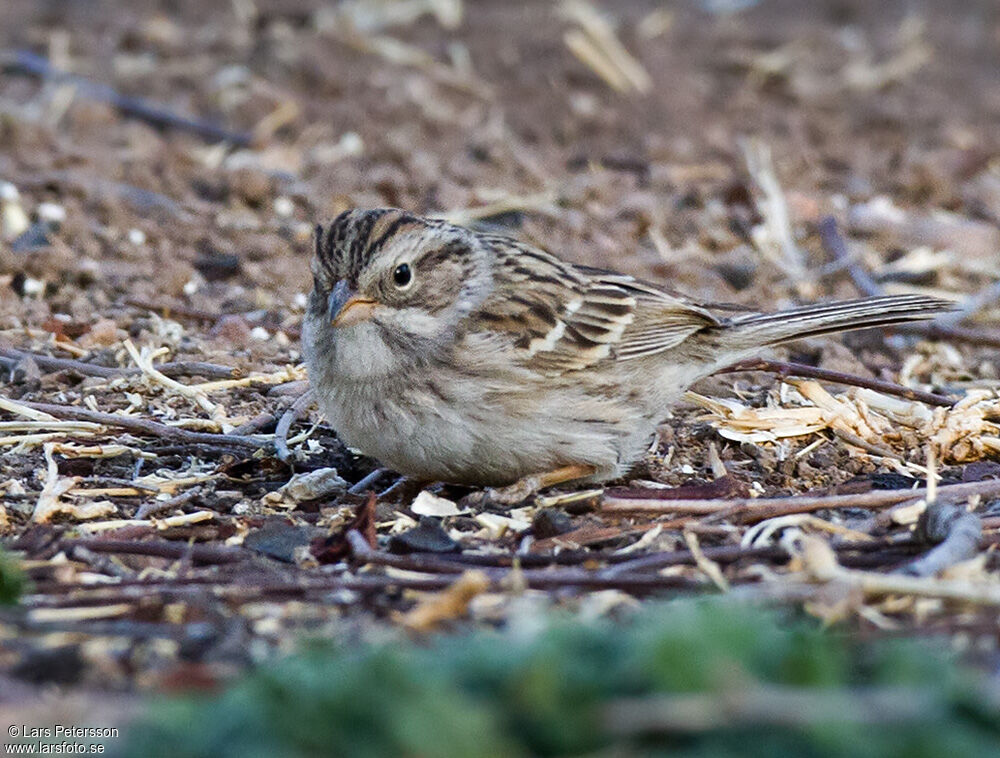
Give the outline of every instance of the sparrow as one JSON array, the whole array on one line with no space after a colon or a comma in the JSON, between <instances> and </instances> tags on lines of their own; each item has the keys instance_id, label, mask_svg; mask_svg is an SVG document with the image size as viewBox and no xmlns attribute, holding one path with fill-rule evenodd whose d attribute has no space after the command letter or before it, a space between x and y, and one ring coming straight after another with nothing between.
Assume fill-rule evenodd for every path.
<instances>
[{"instance_id":1,"label":"sparrow","mask_svg":"<svg viewBox=\"0 0 1000 758\"><path fill-rule=\"evenodd\" d=\"M724 313L665 288L613 271L572 264L512 238L478 232L397 209L350 210L315 228L314 282L301 333L311 389L327 419L344 443L411 479L504 488L517 495L570 480L601 482L623 477L645 453L671 406L695 381L778 343L841 331L878 327L929 318L954 308L950 301L919 295L889 296L809 305L772 313Z\"/></svg>"}]
</instances>

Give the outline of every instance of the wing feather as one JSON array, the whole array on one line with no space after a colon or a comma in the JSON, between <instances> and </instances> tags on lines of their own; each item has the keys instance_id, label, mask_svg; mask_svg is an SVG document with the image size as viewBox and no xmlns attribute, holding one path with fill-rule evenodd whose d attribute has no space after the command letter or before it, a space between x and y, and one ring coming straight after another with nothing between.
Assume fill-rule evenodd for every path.
<instances>
[{"instance_id":1,"label":"wing feather","mask_svg":"<svg viewBox=\"0 0 1000 758\"><path fill-rule=\"evenodd\" d=\"M622 274L565 263L541 251L505 238L485 237L485 241L495 253L494 290L481 306L477 314L481 328L509 335L513 360L527 368L547 373L558 374L582 369L604 360L627 360L655 354L677 346L694 333L719 322L711 313L665 290Z\"/></svg>"}]
</instances>

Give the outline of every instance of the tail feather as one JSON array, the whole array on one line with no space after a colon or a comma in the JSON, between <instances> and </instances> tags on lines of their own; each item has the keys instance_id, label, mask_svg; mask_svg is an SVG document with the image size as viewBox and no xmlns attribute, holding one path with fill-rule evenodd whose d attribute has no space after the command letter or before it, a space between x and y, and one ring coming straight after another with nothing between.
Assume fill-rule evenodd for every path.
<instances>
[{"instance_id":1,"label":"tail feather","mask_svg":"<svg viewBox=\"0 0 1000 758\"><path fill-rule=\"evenodd\" d=\"M902 295L869 298L806 306L768 314L752 314L727 320L719 331L720 338L732 349L747 349L772 345L787 341L837 332L885 326L911 321L924 320L955 309L955 304L950 301L921 295Z\"/></svg>"}]
</instances>

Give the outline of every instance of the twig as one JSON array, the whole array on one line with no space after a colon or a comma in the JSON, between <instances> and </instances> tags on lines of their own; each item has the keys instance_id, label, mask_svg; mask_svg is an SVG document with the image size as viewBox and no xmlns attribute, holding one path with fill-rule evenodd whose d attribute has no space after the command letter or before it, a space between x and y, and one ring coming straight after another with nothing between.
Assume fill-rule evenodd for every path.
<instances>
[{"instance_id":1,"label":"twig","mask_svg":"<svg viewBox=\"0 0 1000 758\"><path fill-rule=\"evenodd\" d=\"M967 297L964 301L954 312L942 315L935 319L936 323L946 328L955 325L968 318L1000 299L1000 280L988 286L976 293Z\"/></svg>"},{"instance_id":2,"label":"twig","mask_svg":"<svg viewBox=\"0 0 1000 758\"><path fill-rule=\"evenodd\" d=\"M133 518L139 520L145 519L152 515L176 508L191 501L200 495L201 491L199 487L194 487L182 493L163 501L154 500L148 501L139 507Z\"/></svg>"},{"instance_id":3,"label":"twig","mask_svg":"<svg viewBox=\"0 0 1000 758\"><path fill-rule=\"evenodd\" d=\"M166 541L137 541L91 538L63 539L61 543L65 548L84 547L95 553L111 553L152 556L174 559L189 557L193 562L207 564L227 564L247 560L251 555L244 550L213 545L191 544Z\"/></svg>"},{"instance_id":4,"label":"twig","mask_svg":"<svg viewBox=\"0 0 1000 758\"><path fill-rule=\"evenodd\" d=\"M251 437L226 434L195 432L178 427L173 427L146 419L132 418L118 414L93 411L73 406L67 406L48 403L24 402L22 404L32 409L49 414L57 418L82 420L127 430L139 434L161 438L173 442L185 444L204 444L218 447L225 446L256 450L269 444Z\"/></svg>"},{"instance_id":5,"label":"twig","mask_svg":"<svg viewBox=\"0 0 1000 758\"><path fill-rule=\"evenodd\" d=\"M263 412L248 421L234 428L231 433L238 435L244 435L259 432L277 421L278 417L274 414L269 412Z\"/></svg>"},{"instance_id":6,"label":"twig","mask_svg":"<svg viewBox=\"0 0 1000 758\"><path fill-rule=\"evenodd\" d=\"M288 433L292 424L297 420L313 401L312 391L307 390L295 400L292 404L282 415L277 425L274 436L274 445L277 457L283 461L287 460L291 454L287 442Z\"/></svg>"},{"instance_id":7,"label":"twig","mask_svg":"<svg viewBox=\"0 0 1000 758\"><path fill-rule=\"evenodd\" d=\"M124 303L162 316L167 318L176 317L213 324L228 314L210 312L181 305L161 304L152 303L138 298L125 298Z\"/></svg>"},{"instance_id":8,"label":"twig","mask_svg":"<svg viewBox=\"0 0 1000 758\"><path fill-rule=\"evenodd\" d=\"M143 372L138 367L107 367L72 359L58 358L11 348L0 348L0 356L18 360L30 357L42 370L55 371L72 370L82 375L108 378L139 375ZM159 371L169 377L198 375L213 379L230 379L238 376L239 370L232 367L204 362L189 361L158 364L154 367Z\"/></svg>"},{"instance_id":9,"label":"twig","mask_svg":"<svg viewBox=\"0 0 1000 758\"><path fill-rule=\"evenodd\" d=\"M903 502L921 499L927 495L924 487L908 490L881 490L855 494L824 496L803 495L779 498L749 498L678 501L636 498L606 497L600 510L612 513L652 513L695 512L714 515L713 520L736 518L744 523L751 523L779 516L825 509L854 508L883 508ZM988 496L1000 495L1000 480L985 480L977 482L963 483L938 487L938 498L945 501L953 501L977 495Z\"/></svg>"},{"instance_id":10,"label":"twig","mask_svg":"<svg viewBox=\"0 0 1000 758\"><path fill-rule=\"evenodd\" d=\"M549 569L515 570L487 568L483 569L495 585L499 585L516 574L516 580L531 588L584 587L594 589L655 590L673 587L701 588L698 583L679 577L667 577L645 574L627 574L607 575L602 572L579 569ZM455 575L462 573L463 567L432 555L397 555L371 549L363 535L356 530L350 530L346 535L354 556L361 563L391 567L397 569Z\"/></svg>"},{"instance_id":11,"label":"twig","mask_svg":"<svg viewBox=\"0 0 1000 758\"><path fill-rule=\"evenodd\" d=\"M127 598L146 596L153 586L159 599L166 600L181 599L205 593L205 585L211 585L214 597L246 602L265 597L304 597L317 593L324 594L341 590L352 590L364 593L382 593L395 588L422 590L439 590L450 586L459 574L413 576L396 576L372 574L270 582L248 577L243 582L231 576L157 581L124 581L108 586L75 586L73 597L65 597L66 587L63 583L36 584L35 594L22 597L22 603L29 607L68 607L120 602ZM594 590L611 589L643 593L682 589L701 591L705 586L683 577L650 575L603 578L594 571L552 571L490 572L491 587L497 589L514 580L522 586L537 589L577 588ZM198 548L210 548L205 545L193 545L192 560L208 563L232 563L243 558L234 558L228 554L232 549L214 548L227 551L219 554L197 552ZM107 552L159 555L140 548L151 543L121 541L113 550L109 539ZM182 557L164 547L161 557L171 558ZM68 546L79 541L63 541ZM85 546L95 549L86 539ZM181 550L187 546L171 545Z\"/></svg>"},{"instance_id":12,"label":"twig","mask_svg":"<svg viewBox=\"0 0 1000 758\"><path fill-rule=\"evenodd\" d=\"M739 147L743 153L749 175L760 189L764 198L756 202L767 227L771 245L757 245L761 252L771 258L773 262L781 266L796 280L801 279L805 271L803 254L795 241L786 200L775 171L772 159L772 151L768 144L758 139L743 138L739 142Z\"/></svg>"},{"instance_id":13,"label":"twig","mask_svg":"<svg viewBox=\"0 0 1000 758\"><path fill-rule=\"evenodd\" d=\"M387 468L379 467L372 471L357 482L348 489L348 493L353 494L362 494L378 481L382 477L391 471Z\"/></svg>"},{"instance_id":14,"label":"twig","mask_svg":"<svg viewBox=\"0 0 1000 758\"><path fill-rule=\"evenodd\" d=\"M918 335L930 339L948 340L991 347L1000 348L1000 334L994 331L978 330L955 326L958 320L954 313L948 313L929 323L907 324L887 327L898 333ZM820 220L818 229L823 247L831 257L844 265L856 288L864 294L871 296L884 296L884 291L860 264L849 255L846 244L834 218L827 216ZM978 295L973 296L958 312L968 313L979 308L998 295L997 285L993 285Z\"/></svg>"},{"instance_id":15,"label":"twig","mask_svg":"<svg viewBox=\"0 0 1000 758\"><path fill-rule=\"evenodd\" d=\"M961 342L982 347L1000 348L1000 333L993 331L947 326L934 322L925 324L913 324L890 327L899 333L915 334L930 339L946 340L956 342Z\"/></svg>"},{"instance_id":16,"label":"twig","mask_svg":"<svg viewBox=\"0 0 1000 758\"><path fill-rule=\"evenodd\" d=\"M832 259L843 264L855 286L862 293L871 297L884 296L885 292L881 287L849 252L844 238L839 231L836 219L831 216L825 216L819 221L818 228L822 245Z\"/></svg>"},{"instance_id":17,"label":"twig","mask_svg":"<svg viewBox=\"0 0 1000 758\"><path fill-rule=\"evenodd\" d=\"M691 550L679 550L643 555L602 570L601 576L610 577L642 571L651 571L677 565L693 565L697 562ZM769 546L758 548L746 548L739 545L724 545L712 547L702 547L701 551L705 558L717 563L733 563L740 560L753 558L775 560L787 559L788 552L779 546Z\"/></svg>"},{"instance_id":18,"label":"twig","mask_svg":"<svg viewBox=\"0 0 1000 758\"><path fill-rule=\"evenodd\" d=\"M792 362L785 362L761 359L743 361L723 369L717 373L729 373L747 371L764 371L777 374L782 377L795 376L815 379L848 386L855 386L873 390L885 394L937 406L948 407L954 405L958 398L938 394L910 388L891 382L834 371Z\"/></svg>"},{"instance_id":19,"label":"twig","mask_svg":"<svg viewBox=\"0 0 1000 758\"><path fill-rule=\"evenodd\" d=\"M193 134L212 142L224 141L239 147L248 147L251 143L251 136L246 133L235 132L208 122L180 115L171 111L165 106L140 98L123 95L107 85L57 69L45 58L27 50L4 54L1 60L5 71L30 75L61 83L72 84L78 93L93 100L107 103L127 116L135 118L162 129L172 129Z\"/></svg>"},{"instance_id":20,"label":"twig","mask_svg":"<svg viewBox=\"0 0 1000 758\"><path fill-rule=\"evenodd\" d=\"M798 538L798 556L801 560L805 574L812 580L821 584L831 583L844 586L868 597L883 597L889 595L906 595L959 601L975 605L1000 606L1000 585L987 581L949 580L893 574L884 574L870 571L845 568L838 563L835 555L827 543L820 538L804 534Z\"/></svg>"}]
</instances>

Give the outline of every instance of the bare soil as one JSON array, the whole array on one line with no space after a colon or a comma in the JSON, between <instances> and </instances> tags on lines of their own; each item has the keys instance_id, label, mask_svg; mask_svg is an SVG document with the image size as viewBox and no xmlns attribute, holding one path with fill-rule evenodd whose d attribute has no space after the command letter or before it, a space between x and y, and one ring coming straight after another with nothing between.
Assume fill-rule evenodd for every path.
<instances>
[{"instance_id":1,"label":"bare soil","mask_svg":"<svg viewBox=\"0 0 1000 758\"><path fill-rule=\"evenodd\" d=\"M910 425L844 386L824 384L860 420L847 435L831 417L801 435L753 439L698 401L674 408L646 465L618 488L674 486L688 499L881 491L919 484L930 462L946 483L982 483L998 476L1000 314L995 298L1000 262L1000 10L994 2L764 1L721 14L713 3L603 3L616 35L652 83L619 91L571 52L564 37L582 27L549 3L466 2L457 26L431 13L394 23L377 2L332 6L291 0L112 2L6 0L0 30L0 178L20 193L4 200L0 253L0 396L22 405L0 412L3 422L25 421L25 403L46 403L181 426L189 432L270 435L303 384L299 338L314 224L350 207L398 206L502 231L582 263L614 267L704 299L771 309L816 299L859 296L858 270L885 292L917 291L965 299L987 292L961 322L920 334L863 333L796 344L770 356L965 398L972 411L931 407ZM864 633L962 633L989 659L996 654L997 601L859 595L849 581L813 584L808 554L790 559L782 529L828 541L845 567L888 574L931 547L913 531L917 516L863 507L813 513L829 529L799 518L748 548L746 514L626 513L601 506L599 494L567 502L554 493L515 512L467 513L417 525L411 494L398 490L375 501L339 490L299 502L277 491L294 475L333 467L350 486L377 464L345 449L313 408L290 427L291 460L279 460L267 435L258 447L109 425L6 429L0 458L0 534L33 583L19 606L0 612L0 707L11 709L54 684L63 692L127 692L210 686L294 646L302 633L360 641L417 629L502 623L519 609L517 587L548 602L608 613L636 598L716 591L722 582L762 602L791 602ZM718 375L695 388L700 395L759 411L820 404L767 372ZM953 578L996 590L997 492L959 502L978 518L980 563ZM228 375L249 380L193 397L135 369L126 340L164 362L214 364L175 367L174 380L193 387ZM228 130L222 142L136 115L133 98L145 98L169 113ZM834 262L817 229L828 214L837 219L853 263ZM470 606L451 587L470 564L487 572ZM668 556L660 565L607 573L608 567L645 554ZM30 51L71 77L34 74L18 51ZM38 505L60 486L65 509L40 519ZM795 244L790 254L777 239L782 209ZM83 80L109 87L127 103L112 104ZM469 491L446 487L436 493L462 505ZM440 600L439 617L405 615ZM510 568L517 552L527 577ZM86 366L124 370L109 377ZM172 505L145 517L165 497Z\"/></svg>"}]
</instances>

